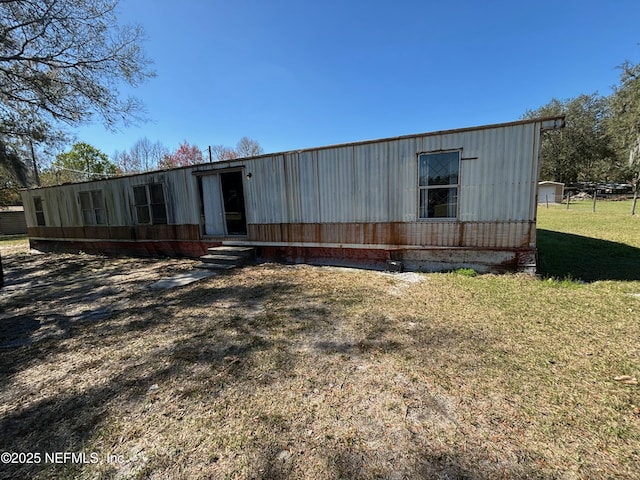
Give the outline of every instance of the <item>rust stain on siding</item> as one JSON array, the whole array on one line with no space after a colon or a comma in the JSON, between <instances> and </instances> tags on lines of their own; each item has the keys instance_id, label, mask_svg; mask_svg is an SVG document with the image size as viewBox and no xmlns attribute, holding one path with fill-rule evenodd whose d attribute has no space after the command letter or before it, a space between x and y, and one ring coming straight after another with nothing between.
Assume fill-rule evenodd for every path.
<instances>
[{"instance_id":1,"label":"rust stain on siding","mask_svg":"<svg viewBox=\"0 0 640 480\"><path fill-rule=\"evenodd\" d=\"M311 223L279 224L248 224L248 239L252 241L269 242L351 244L372 245L403 245L453 247L514 248L529 247L531 232L535 225L531 222L416 222L412 223L385 222L381 223L331 223L327 224Z\"/></svg>"},{"instance_id":2,"label":"rust stain on siding","mask_svg":"<svg viewBox=\"0 0 640 480\"><path fill-rule=\"evenodd\" d=\"M135 226L101 226L67 227L63 228L59 227L40 226L28 228L29 237L44 238L77 239L109 240L107 239L120 240L166 240L170 241L179 240L187 240L196 241L200 240L200 225L139 225Z\"/></svg>"}]
</instances>

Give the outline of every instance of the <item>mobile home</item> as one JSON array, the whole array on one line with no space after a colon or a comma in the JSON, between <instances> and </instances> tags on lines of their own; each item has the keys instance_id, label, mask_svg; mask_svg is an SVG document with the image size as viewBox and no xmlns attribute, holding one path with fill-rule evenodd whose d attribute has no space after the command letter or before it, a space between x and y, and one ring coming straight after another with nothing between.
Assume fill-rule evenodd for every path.
<instances>
[{"instance_id":1,"label":"mobile home","mask_svg":"<svg viewBox=\"0 0 640 480\"><path fill-rule=\"evenodd\" d=\"M44 251L78 251L120 254L201 256L208 247L226 244L255 246L260 257L284 261L363 266L382 268L390 261L400 262L407 270L438 270L467 267L482 271L536 271L536 224L540 139L545 130L563 127L564 117L552 117L285 152L86 182L31 189L22 192L31 246Z\"/></svg>"}]
</instances>

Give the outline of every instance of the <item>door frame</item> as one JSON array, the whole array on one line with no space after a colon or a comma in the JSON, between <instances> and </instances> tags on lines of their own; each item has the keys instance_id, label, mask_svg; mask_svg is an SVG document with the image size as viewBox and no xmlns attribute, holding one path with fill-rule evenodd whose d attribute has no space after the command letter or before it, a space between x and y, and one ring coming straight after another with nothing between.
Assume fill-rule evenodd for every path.
<instances>
[{"instance_id":1,"label":"door frame","mask_svg":"<svg viewBox=\"0 0 640 480\"><path fill-rule=\"evenodd\" d=\"M242 169L234 171L228 171L220 173L219 177L220 181L220 189L223 199L223 212L225 223L225 229L227 236L242 237L246 237L248 233L247 225L246 204L246 200L244 192L244 177ZM232 186L229 181L231 175L238 175ZM227 196L236 192L236 200ZM239 219L232 219L229 215L239 215ZM229 209L230 203L234 204L235 210ZM225 189L225 175L227 180ZM235 191L232 187L237 185ZM230 185L233 189L229 190Z\"/></svg>"},{"instance_id":2,"label":"door frame","mask_svg":"<svg viewBox=\"0 0 640 480\"><path fill-rule=\"evenodd\" d=\"M198 191L200 203L201 232L203 237L246 237L248 233L248 226L246 222L246 201L244 176L245 166L195 171L192 174L198 177ZM245 233L238 235L229 235L225 208L224 203L222 184L222 175L236 172L240 172L241 176L241 185L243 201L245 226ZM205 202L207 194L205 193L206 185L203 177L212 177L215 176L217 194L214 192L213 198L209 198L209 202ZM207 220L211 221L212 226L217 224L217 233L207 233ZM217 219L208 217L207 207L216 209L218 211L209 212L212 216L219 215Z\"/></svg>"}]
</instances>

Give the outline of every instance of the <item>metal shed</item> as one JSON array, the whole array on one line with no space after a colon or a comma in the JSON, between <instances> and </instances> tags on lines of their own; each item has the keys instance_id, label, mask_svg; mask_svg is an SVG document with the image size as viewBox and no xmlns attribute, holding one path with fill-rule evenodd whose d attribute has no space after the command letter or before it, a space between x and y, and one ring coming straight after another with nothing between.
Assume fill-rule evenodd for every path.
<instances>
[{"instance_id":1,"label":"metal shed","mask_svg":"<svg viewBox=\"0 0 640 480\"><path fill-rule=\"evenodd\" d=\"M256 246L263 257L290 261L383 267L389 259L402 262L407 269L430 270L470 267L482 271L535 270L535 229L540 137L544 130L563 127L564 117L552 117L285 152L95 181L28 190L22 192L32 246L43 250L65 249L102 252L199 256L210 246L225 244Z\"/></svg>"},{"instance_id":2,"label":"metal shed","mask_svg":"<svg viewBox=\"0 0 640 480\"><path fill-rule=\"evenodd\" d=\"M538 203L562 203L564 192L564 183L549 181L540 181L538 188Z\"/></svg>"}]
</instances>

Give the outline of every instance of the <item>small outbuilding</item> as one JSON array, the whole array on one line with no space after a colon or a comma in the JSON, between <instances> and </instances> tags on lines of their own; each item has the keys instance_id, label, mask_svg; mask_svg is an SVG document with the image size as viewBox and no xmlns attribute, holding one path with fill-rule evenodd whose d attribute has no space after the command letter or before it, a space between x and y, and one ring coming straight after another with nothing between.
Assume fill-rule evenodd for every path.
<instances>
[{"instance_id":1,"label":"small outbuilding","mask_svg":"<svg viewBox=\"0 0 640 480\"><path fill-rule=\"evenodd\" d=\"M538 203L561 203L564 195L564 183L549 181L541 181L538 185Z\"/></svg>"},{"instance_id":2,"label":"small outbuilding","mask_svg":"<svg viewBox=\"0 0 640 480\"><path fill-rule=\"evenodd\" d=\"M22 206L6 206L4 207L0 207L0 235L10 235L27 234L27 227L24 209Z\"/></svg>"},{"instance_id":3,"label":"small outbuilding","mask_svg":"<svg viewBox=\"0 0 640 480\"><path fill-rule=\"evenodd\" d=\"M254 247L261 258L295 262L364 266L378 268L400 263L407 270L441 270L470 267L480 271L536 271L536 205L541 134L546 130L564 127L564 117L551 117L500 124L420 134L270 154L112 178L22 191L31 246L43 250L64 250L121 254L202 256L212 246L237 245Z\"/></svg>"}]
</instances>

